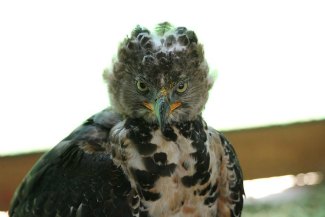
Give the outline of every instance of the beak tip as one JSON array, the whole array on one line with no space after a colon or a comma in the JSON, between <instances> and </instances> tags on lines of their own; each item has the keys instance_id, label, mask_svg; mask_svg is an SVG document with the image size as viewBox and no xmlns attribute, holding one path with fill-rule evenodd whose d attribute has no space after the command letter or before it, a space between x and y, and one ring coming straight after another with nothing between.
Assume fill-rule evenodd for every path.
<instances>
[{"instance_id":1,"label":"beak tip","mask_svg":"<svg viewBox=\"0 0 325 217\"><path fill-rule=\"evenodd\" d=\"M157 117L160 128L164 128L166 123L170 108L169 104L166 97L164 96L162 96L156 100L155 106L154 110L155 110L156 117Z\"/></svg>"}]
</instances>

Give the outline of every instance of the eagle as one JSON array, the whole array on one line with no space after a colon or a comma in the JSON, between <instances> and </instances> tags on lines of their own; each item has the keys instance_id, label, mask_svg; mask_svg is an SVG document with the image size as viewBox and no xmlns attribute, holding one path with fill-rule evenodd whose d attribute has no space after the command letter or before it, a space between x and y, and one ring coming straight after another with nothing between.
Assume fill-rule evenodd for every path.
<instances>
[{"instance_id":1,"label":"eagle","mask_svg":"<svg viewBox=\"0 0 325 217\"><path fill-rule=\"evenodd\" d=\"M111 106L89 118L69 135L39 159L25 177L14 194L9 211L10 217L180 217L241 217L244 192L242 171L234 148L222 133L208 126L201 115L208 98L208 94L213 84L213 80L209 74L209 68L204 55L203 45L199 43L195 32L184 27L175 27L165 22L150 31L146 28L138 26L121 42L116 56L113 60L111 69L104 72L104 78L107 83Z\"/></svg>"}]
</instances>

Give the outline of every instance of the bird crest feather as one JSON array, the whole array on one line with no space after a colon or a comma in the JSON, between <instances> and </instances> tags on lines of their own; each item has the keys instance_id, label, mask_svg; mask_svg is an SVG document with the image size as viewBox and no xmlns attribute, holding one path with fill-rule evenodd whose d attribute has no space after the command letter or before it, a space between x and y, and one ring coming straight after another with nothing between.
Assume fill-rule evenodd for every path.
<instances>
[{"instance_id":1,"label":"bird crest feather","mask_svg":"<svg viewBox=\"0 0 325 217\"><path fill-rule=\"evenodd\" d=\"M173 27L169 22L164 22L159 24L155 27L155 31L158 36L163 36L166 32L170 31Z\"/></svg>"}]
</instances>

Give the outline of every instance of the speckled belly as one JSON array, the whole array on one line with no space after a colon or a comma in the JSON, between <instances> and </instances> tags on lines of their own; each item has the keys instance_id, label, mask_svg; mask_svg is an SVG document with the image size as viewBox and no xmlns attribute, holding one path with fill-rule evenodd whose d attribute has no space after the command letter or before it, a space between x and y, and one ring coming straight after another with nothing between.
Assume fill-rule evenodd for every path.
<instances>
[{"instance_id":1,"label":"speckled belly","mask_svg":"<svg viewBox=\"0 0 325 217\"><path fill-rule=\"evenodd\" d=\"M213 154L209 152L209 148L204 123L199 124L199 129L192 129L197 126L185 126L180 125L171 127L168 132L163 134L160 129L154 126L139 126L125 123L123 127L118 131L119 137L119 144L113 144L113 156L116 163L121 165L130 180L132 187L139 196L141 200L139 212L146 212L151 216L216 216L216 206L217 170L210 165L215 165L216 158Z\"/></svg>"}]
</instances>

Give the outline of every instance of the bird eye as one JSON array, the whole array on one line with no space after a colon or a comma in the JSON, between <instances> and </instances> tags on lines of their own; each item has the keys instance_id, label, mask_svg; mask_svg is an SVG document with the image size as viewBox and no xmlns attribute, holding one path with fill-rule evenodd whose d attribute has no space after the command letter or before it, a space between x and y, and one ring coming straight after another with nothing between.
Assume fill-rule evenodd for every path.
<instances>
[{"instance_id":1,"label":"bird eye","mask_svg":"<svg viewBox=\"0 0 325 217\"><path fill-rule=\"evenodd\" d=\"M176 91L180 93L181 93L185 92L188 86L188 84L183 82L180 82L177 87Z\"/></svg>"},{"instance_id":2,"label":"bird eye","mask_svg":"<svg viewBox=\"0 0 325 217\"><path fill-rule=\"evenodd\" d=\"M137 88L142 92L144 92L148 90L148 89L147 85L143 82L139 81L137 81Z\"/></svg>"}]
</instances>

